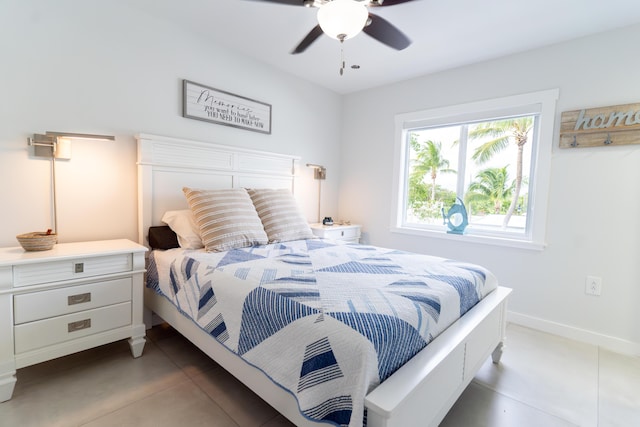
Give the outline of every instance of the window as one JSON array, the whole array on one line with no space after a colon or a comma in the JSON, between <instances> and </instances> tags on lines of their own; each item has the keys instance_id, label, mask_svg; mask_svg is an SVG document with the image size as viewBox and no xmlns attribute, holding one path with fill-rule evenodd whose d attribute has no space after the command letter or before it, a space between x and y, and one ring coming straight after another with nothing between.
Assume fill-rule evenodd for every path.
<instances>
[{"instance_id":1,"label":"window","mask_svg":"<svg viewBox=\"0 0 640 427\"><path fill-rule=\"evenodd\" d=\"M396 166L392 220L392 231L514 246L543 248L544 241L553 127L558 90L545 91L400 115L396 116ZM467 209L469 224L463 236L447 234L442 215L455 203L458 197Z\"/></svg>"}]
</instances>

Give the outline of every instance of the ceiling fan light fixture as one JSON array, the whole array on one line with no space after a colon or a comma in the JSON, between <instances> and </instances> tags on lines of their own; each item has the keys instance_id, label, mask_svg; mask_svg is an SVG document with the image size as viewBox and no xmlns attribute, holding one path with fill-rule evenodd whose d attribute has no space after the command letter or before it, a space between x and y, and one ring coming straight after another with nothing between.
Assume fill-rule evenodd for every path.
<instances>
[{"instance_id":1,"label":"ceiling fan light fixture","mask_svg":"<svg viewBox=\"0 0 640 427\"><path fill-rule=\"evenodd\" d=\"M333 0L321 6L318 11L317 18L320 26L324 33L333 38L342 41L353 37L362 31L368 19L368 12L363 2L358 2L354 0Z\"/></svg>"}]
</instances>

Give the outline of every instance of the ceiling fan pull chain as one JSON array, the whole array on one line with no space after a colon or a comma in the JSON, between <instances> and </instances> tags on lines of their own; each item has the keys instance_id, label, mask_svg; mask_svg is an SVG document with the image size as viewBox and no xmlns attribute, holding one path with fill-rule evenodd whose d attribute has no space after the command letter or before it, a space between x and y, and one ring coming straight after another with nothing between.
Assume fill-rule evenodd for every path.
<instances>
[{"instance_id":1,"label":"ceiling fan pull chain","mask_svg":"<svg viewBox=\"0 0 640 427\"><path fill-rule=\"evenodd\" d=\"M344 44L344 39L343 37L340 41L341 53L341 66L339 72L341 76L343 75L345 67L344 55L343 42Z\"/></svg>"}]
</instances>

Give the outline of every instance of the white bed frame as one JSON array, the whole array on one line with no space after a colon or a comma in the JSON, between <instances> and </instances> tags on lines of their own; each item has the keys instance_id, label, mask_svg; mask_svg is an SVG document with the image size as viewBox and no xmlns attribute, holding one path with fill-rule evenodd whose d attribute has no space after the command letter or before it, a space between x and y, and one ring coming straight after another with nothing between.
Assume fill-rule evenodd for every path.
<instances>
[{"instance_id":1,"label":"white bed frame","mask_svg":"<svg viewBox=\"0 0 640 427\"><path fill-rule=\"evenodd\" d=\"M498 363L502 353L506 321L506 305L511 289L500 287L481 301L384 382L366 396L365 405L368 409L368 427L421 427L438 425L488 357L492 356L494 363ZM140 244L148 245L146 235L150 226L160 225L164 211L188 208L182 192L183 185L198 188L230 188L249 187L294 189L297 157L180 139L144 134L137 136L138 144L139 239ZM275 384L260 371L252 367L200 329L194 322L180 314L168 300L145 289L146 325L151 326L151 312L158 315L273 407L298 426L316 426L320 425L303 417L293 396Z\"/></svg>"}]
</instances>

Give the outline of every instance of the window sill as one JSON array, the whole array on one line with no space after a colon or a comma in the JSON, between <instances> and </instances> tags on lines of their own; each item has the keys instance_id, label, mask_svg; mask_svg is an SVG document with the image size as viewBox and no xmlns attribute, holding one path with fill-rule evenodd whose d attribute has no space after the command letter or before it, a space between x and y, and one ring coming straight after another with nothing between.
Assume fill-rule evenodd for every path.
<instances>
[{"instance_id":1,"label":"window sill","mask_svg":"<svg viewBox=\"0 0 640 427\"><path fill-rule=\"evenodd\" d=\"M473 234L463 234L463 235L448 233L444 230L431 230L418 228L402 227L391 227L391 232L394 233L404 234L416 236L443 239L452 241L507 247L531 250L540 251L544 250L546 244L542 242L527 240L513 239L502 237Z\"/></svg>"}]
</instances>

